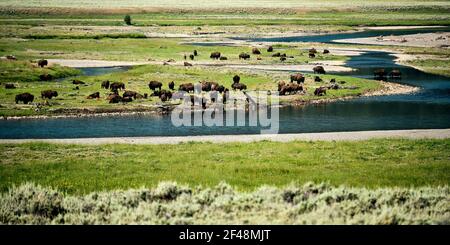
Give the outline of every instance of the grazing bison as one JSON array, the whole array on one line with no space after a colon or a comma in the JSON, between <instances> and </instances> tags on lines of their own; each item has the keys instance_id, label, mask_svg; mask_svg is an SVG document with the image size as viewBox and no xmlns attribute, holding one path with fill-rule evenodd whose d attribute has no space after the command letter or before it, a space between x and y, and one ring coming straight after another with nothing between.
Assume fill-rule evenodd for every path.
<instances>
[{"instance_id":1,"label":"grazing bison","mask_svg":"<svg viewBox=\"0 0 450 245\"><path fill-rule=\"evenodd\" d=\"M287 84L283 81L280 81L278 84L278 91L281 91L282 87L286 85Z\"/></svg>"},{"instance_id":2,"label":"grazing bison","mask_svg":"<svg viewBox=\"0 0 450 245\"><path fill-rule=\"evenodd\" d=\"M108 89L109 89L110 83L110 81L108 80L104 81L101 83L101 88Z\"/></svg>"},{"instance_id":3,"label":"grazing bison","mask_svg":"<svg viewBox=\"0 0 450 245\"><path fill-rule=\"evenodd\" d=\"M239 54L239 59L244 59L245 60L250 59L250 55L246 53L243 53Z\"/></svg>"},{"instance_id":4,"label":"grazing bison","mask_svg":"<svg viewBox=\"0 0 450 245\"><path fill-rule=\"evenodd\" d=\"M221 53L219 52L213 52L210 54L210 58L215 59L219 59L221 57Z\"/></svg>"},{"instance_id":5,"label":"grazing bison","mask_svg":"<svg viewBox=\"0 0 450 245\"><path fill-rule=\"evenodd\" d=\"M77 85L81 85L85 84L85 82L78 80L74 80L73 79L72 84Z\"/></svg>"},{"instance_id":6,"label":"grazing bison","mask_svg":"<svg viewBox=\"0 0 450 245\"><path fill-rule=\"evenodd\" d=\"M179 91L184 91L188 93L192 91L193 93L194 89L194 85L191 83L187 83L179 85Z\"/></svg>"},{"instance_id":7,"label":"grazing bison","mask_svg":"<svg viewBox=\"0 0 450 245\"><path fill-rule=\"evenodd\" d=\"M123 99L120 95L116 94L112 94L108 96L109 103L117 103L122 102L122 98Z\"/></svg>"},{"instance_id":8,"label":"grazing bison","mask_svg":"<svg viewBox=\"0 0 450 245\"><path fill-rule=\"evenodd\" d=\"M57 91L51 90L44 90L46 91L41 91L41 98L44 99L46 98L51 99L54 97L57 97L58 95Z\"/></svg>"},{"instance_id":9,"label":"grazing bison","mask_svg":"<svg viewBox=\"0 0 450 245\"><path fill-rule=\"evenodd\" d=\"M208 92L214 90L215 92L216 88L220 85L219 84L215 82L210 82L204 81L202 82L201 83L201 87L202 91L204 91Z\"/></svg>"},{"instance_id":10,"label":"grazing bison","mask_svg":"<svg viewBox=\"0 0 450 245\"><path fill-rule=\"evenodd\" d=\"M150 89L150 90L154 91L158 88L160 91L162 87L162 83L157 81L150 81L148 85Z\"/></svg>"},{"instance_id":11,"label":"grazing bison","mask_svg":"<svg viewBox=\"0 0 450 245\"><path fill-rule=\"evenodd\" d=\"M315 58L316 57L314 53L309 53L309 58Z\"/></svg>"},{"instance_id":12,"label":"grazing bison","mask_svg":"<svg viewBox=\"0 0 450 245\"><path fill-rule=\"evenodd\" d=\"M285 57L280 57L280 61L282 62L286 61L287 58Z\"/></svg>"},{"instance_id":13,"label":"grazing bison","mask_svg":"<svg viewBox=\"0 0 450 245\"><path fill-rule=\"evenodd\" d=\"M15 89L16 88L14 84L10 83L7 83L4 85L5 89Z\"/></svg>"},{"instance_id":14,"label":"grazing bison","mask_svg":"<svg viewBox=\"0 0 450 245\"><path fill-rule=\"evenodd\" d=\"M192 66L192 64L187 62L184 62L184 66Z\"/></svg>"},{"instance_id":15,"label":"grazing bison","mask_svg":"<svg viewBox=\"0 0 450 245\"><path fill-rule=\"evenodd\" d=\"M315 76L314 81L317 82L322 82L323 81L319 76Z\"/></svg>"},{"instance_id":16,"label":"grazing bison","mask_svg":"<svg viewBox=\"0 0 450 245\"><path fill-rule=\"evenodd\" d=\"M336 90L341 88L339 85L334 83L335 84L333 84L329 86L328 85L328 89L332 89Z\"/></svg>"},{"instance_id":17,"label":"grazing bison","mask_svg":"<svg viewBox=\"0 0 450 245\"><path fill-rule=\"evenodd\" d=\"M279 56L281 57L287 57L286 53L284 53Z\"/></svg>"},{"instance_id":18,"label":"grazing bison","mask_svg":"<svg viewBox=\"0 0 450 245\"><path fill-rule=\"evenodd\" d=\"M274 57L280 57L281 55L282 54L278 52L276 53L275 53L271 56Z\"/></svg>"},{"instance_id":19,"label":"grazing bison","mask_svg":"<svg viewBox=\"0 0 450 245\"><path fill-rule=\"evenodd\" d=\"M392 70L389 74L390 77L396 79L397 79L401 78L401 74L400 70L396 69Z\"/></svg>"},{"instance_id":20,"label":"grazing bison","mask_svg":"<svg viewBox=\"0 0 450 245\"><path fill-rule=\"evenodd\" d=\"M336 83L335 77L334 79L333 77L330 81L330 83Z\"/></svg>"},{"instance_id":21,"label":"grazing bison","mask_svg":"<svg viewBox=\"0 0 450 245\"><path fill-rule=\"evenodd\" d=\"M323 54L329 54L331 52L327 49L324 49L323 52Z\"/></svg>"},{"instance_id":22,"label":"grazing bison","mask_svg":"<svg viewBox=\"0 0 450 245\"><path fill-rule=\"evenodd\" d=\"M261 54L260 50L257 48L253 48L252 50L252 54L258 55Z\"/></svg>"},{"instance_id":23,"label":"grazing bison","mask_svg":"<svg viewBox=\"0 0 450 245\"><path fill-rule=\"evenodd\" d=\"M293 94L297 94L295 93L299 92L303 91L303 86L300 84L290 83L281 87L280 92L279 90L279 95Z\"/></svg>"},{"instance_id":24,"label":"grazing bison","mask_svg":"<svg viewBox=\"0 0 450 245\"><path fill-rule=\"evenodd\" d=\"M110 88L112 92L117 91L120 89L120 90L124 90L125 88L125 84L121 82L114 82L110 84Z\"/></svg>"},{"instance_id":25,"label":"grazing bison","mask_svg":"<svg viewBox=\"0 0 450 245\"><path fill-rule=\"evenodd\" d=\"M326 88L324 87L318 87L320 88L316 88L314 92L314 95L319 96L326 95Z\"/></svg>"},{"instance_id":26,"label":"grazing bison","mask_svg":"<svg viewBox=\"0 0 450 245\"><path fill-rule=\"evenodd\" d=\"M136 98L138 94L137 92L128 90L124 92L122 96L123 98L127 97L131 97L135 99L136 99Z\"/></svg>"},{"instance_id":27,"label":"grazing bison","mask_svg":"<svg viewBox=\"0 0 450 245\"><path fill-rule=\"evenodd\" d=\"M54 77L50 74L41 74L40 76L39 74L39 79L42 81L51 81L53 78Z\"/></svg>"},{"instance_id":28,"label":"grazing bison","mask_svg":"<svg viewBox=\"0 0 450 245\"><path fill-rule=\"evenodd\" d=\"M257 57L257 60L262 60L262 58L261 57Z\"/></svg>"},{"instance_id":29,"label":"grazing bison","mask_svg":"<svg viewBox=\"0 0 450 245\"><path fill-rule=\"evenodd\" d=\"M273 48L274 47L270 46L267 48L267 52L273 52Z\"/></svg>"},{"instance_id":30,"label":"grazing bison","mask_svg":"<svg viewBox=\"0 0 450 245\"><path fill-rule=\"evenodd\" d=\"M303 83L305 82L305 78L302 74L298 73L298 74L291 75L290 77L290 81L292 82L296 81L299 85L299 83Z\"/></svg>"},{"instance_id":31,"label":"grazing bison","mask_svg":"<svg viewBox=\"0 0 450 245\"><path fill-rule=\"evenodd\" d=\"M38 61L38 66L42 68L48 65L48 61L44 59Z\"/></svg>"},{"instance_id":32,"label":"grazing bison","mask_svg":"<svg viewBox=\"0 0 450 245\"><path fill-rule=\"evenodd\" d=\"M96 99L100 98L100 93L98 92L96 92L91 94L86 98L89 99Z\"/></svg>"},{"instance_id":33,"label":"grazing bison","mask_svg":"<svg viewBox=\"0 0 450 245\"><path fill-rule=\"evenodd\" d=\"M222 85L220 85L216 87L215 90L216 91L220 92L218 93L223 93L225 91L225 87Z\"/></svg>"},{"instance_id":34,"label":"grazing bison","mask_svg":"<svg viewBox=\"0 0 450 245\"><path fill-rule=\"evenodd\" d=\"M174 81L171 81L168 85L168 86L170 90L174 90L175 85Z\"/></svg>"},{"instance_id":35,"label":"grazing bison","mask_svg":"<svg viewBox=\"0 0 450 245\"><path fill-rule=\"evenodd\" d=\"M313 68L313 72L316 73L321 74L325 74L326 72L323 66L316 66Z\"/></svg>"},{"instance_id":36,"label":"grazing bison","mask_svg":"<svg viewBox=\"0 0 450 245\"><path fill-rule=\"evenodd\" d=\"M13 55L7 55L6 58L8 60L17 60L17 58Z\"/></svg>"},{"instance_id":37,"label":"grazing bison","mask_svg":"<svg viewBox=\"0 0 450 245\"><path fill-rule=\"evenodd\" d=\"M162 102L164 102L171 99L172 97L172 92L170 91L165 90L161 90L160 93L159 98L160 98Z\"/></svg>"},{"instance_id":38,"label":"grazing bison","mask_svg":"<svg viewBox=\"0 0 450 245\"><path fill-rule=\"evenodd\" d=\"M189 55L190 60L194 60L194 55L192 54Z\"/></svg>"},{"instance_id":39,"label":"grazing bison","mask_svg":"<svg viewBox=\"0 0 450 245\"><path fill-rule=\"evenodd\" d=\"M218 59L221 60L227 60L227 57L223 56L222 56Z\"/></svg>"},{"instance_id":40,"label":"grazing bison","mask_svg":"<svg viewBox=\"0 0 450 245\"><path fill-rule=\"evenodd\" d=\"M133 98L131 97L122 97L122 102L125 103L132 102L133 100Z\"/></svg>"},{"instance_id":41,"label":"grazing bison","mask_svg":"<svg viewBox=\"0 0 450 245\"><path fill-rule=\"evenodd\" d=\"M380 79L382 80L386 78L386 73L385 69L376 69L374 72L374 78L376 79Z\"/></svg>"},{"instance_id":42,"label":"grazing bison","mask_svg":"<svg viewBox=\"0 0 450 245\"><path fill-rule=\"evenodd\" d=\"M312 49L309 49L309 53L312 54L316 54L317 52L318 51L314 48L310 48Z\"/></svg>"},{"instance_id":43,"label":"grazing bison","mask_svg":"<svg viewBox=\"0 0 450 245\"><path fill-rule=\"evenodd\" d=\"M15 96L15 103L18 104L20 100L21 101L25 104L28 104L29 102L33 102L34 98L34 95L31 94L27 92L26 93L22 93Z\"/></svg>"},{"instance_id":44,"label":"grazing bison","mask_svg":"<svg viewBox=\"0 0 450 245\"><path fill-rule=\"evenodd\" d=\"M194 50L193 53L194 56L198 56L198 54L197 50Z\"/></svg>"}]
</instances>

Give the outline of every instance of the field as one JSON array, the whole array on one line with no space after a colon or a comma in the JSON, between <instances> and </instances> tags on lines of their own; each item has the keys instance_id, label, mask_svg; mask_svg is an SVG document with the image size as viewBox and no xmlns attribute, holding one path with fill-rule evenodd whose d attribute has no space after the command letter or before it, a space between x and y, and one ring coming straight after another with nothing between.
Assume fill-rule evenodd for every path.
<instances>
[{"instance_id":1,"label":"field","mask_svg":"<svg viewBox=\"0 0 450 245\"><path fill-rule=\"evenodd\" d=\"M450 179L449 172L449 140L372 140L360 142L305 142L277 143L273 142L216 144L202 143L194 143L174 145L105 145L95 146L44 144L40 143L11 145L0 144L0 188L4 191L13 184L18 184L31 181L46 186L51 186L70 193L87 193L95 191L135 188L143 186L152 187L163 181L175 181L182 184L212 186L224 181L241 190L251 190L265 184L281 186L294 182L302 183L313 181L317 183L327 182L333 185L342 185L373 188L382 187L441 186L448 185Z\"/></svg>"}]
</instances>

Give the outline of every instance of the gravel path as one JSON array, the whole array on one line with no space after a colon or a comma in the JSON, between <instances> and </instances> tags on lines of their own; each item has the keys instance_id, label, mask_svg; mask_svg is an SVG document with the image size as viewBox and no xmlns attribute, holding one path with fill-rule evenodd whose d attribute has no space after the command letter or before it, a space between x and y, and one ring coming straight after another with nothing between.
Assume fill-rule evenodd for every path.
<instances>
[{"instance_id":1,"label":"gravel path","mask_svg":"<svg viewBox=\"0 0 450 245\"><path fill-rule=\"evenodd\" d=\"M111 144L119 143L122 144L176 144L184 142L210 142L215 143L238 142L252 142L265 140L281 142L286 142L298 140L303 141L351 141L364 140L378 138L393 138L422 139L426 138L441 139L450 138L450 129L421 129L419 130L399 130L377 131L332 132L326 133L311 133L289 134L263 135L220 135L198 136L164 137L119 137L97 138L54 139L0 139L0 144L22 143L35 142L59 143L68 144L84 144L88 145Z\"/></svg>"}]
</instances>

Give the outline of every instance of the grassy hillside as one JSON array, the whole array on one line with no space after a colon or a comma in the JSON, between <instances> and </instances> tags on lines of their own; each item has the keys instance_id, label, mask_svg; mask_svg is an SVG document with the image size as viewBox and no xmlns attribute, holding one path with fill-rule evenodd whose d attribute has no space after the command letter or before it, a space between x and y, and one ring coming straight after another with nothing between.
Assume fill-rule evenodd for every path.
<instances>
[{"instance_id":1,"label":"grassy hillside","mask_svg":"<svg viewBox=\"0 0 450 245\"><path fill-rule=\"evenodd\" d=\"M370 188L396 186L410 187L415 186L434 186L450 184L450 140L390 140L375 140L352 142L297 142L283 143L271 142L218 144L202 143L193 143L173 145L102 145L96 146L52 144L0 144L0 189L4 191L12 185L31 181L35 183L58 188L71 193L85 193L94 191L135 188L143 186L151 187L156 185L161 181L175 181L182 184L212 186L224 181L241 190L250 190L265 184L280 186L293 182L304 183L310 181Z\"/></svg>"}]
</instances>

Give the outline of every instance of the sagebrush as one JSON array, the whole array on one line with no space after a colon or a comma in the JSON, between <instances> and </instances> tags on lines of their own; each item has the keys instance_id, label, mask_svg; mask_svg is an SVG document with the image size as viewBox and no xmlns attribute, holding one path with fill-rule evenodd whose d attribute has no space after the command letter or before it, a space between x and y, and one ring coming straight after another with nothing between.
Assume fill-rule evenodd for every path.
<instances>
[{"instance_id":1,"label":"sagebrush","mask_svg":"<svg viewBox=\"0 0 450 245\"><path fill-rule=\"evenodd\" d=\"M28 183L20 186L15 186L0 196L0 223L5 224L387 224L450 224L449 187L393 188L365 189L366 188L335 187L325 184L308 183L304 185L291 184L283 188L263 186L253 192L239 192L228 184L222 183L212 188L191 188L170 182L163 182L153 189L146 188L92 193L82 196L67 195L54 189Z\"/></svg>"}]
</instances>

